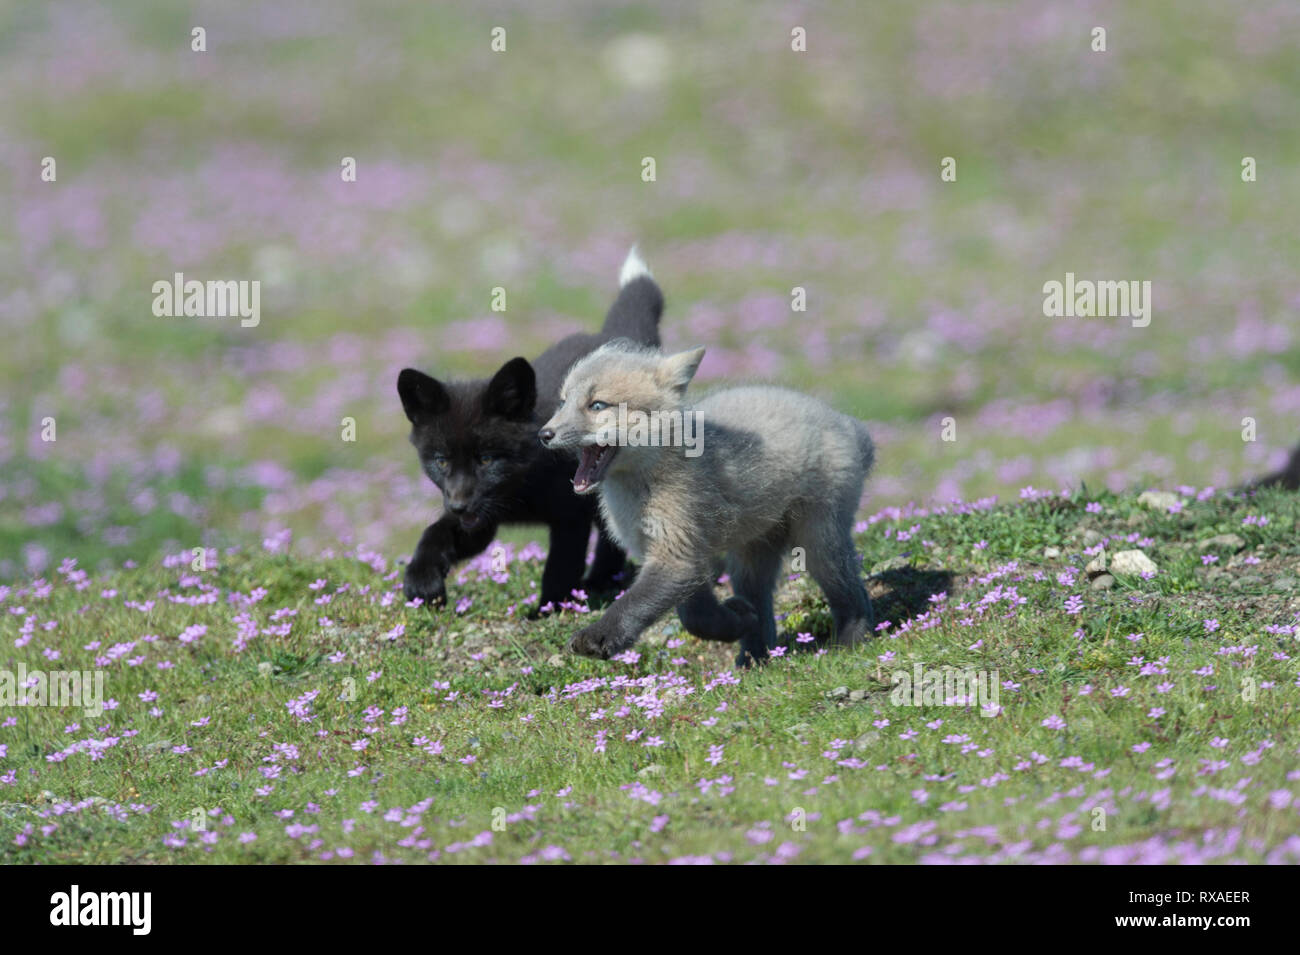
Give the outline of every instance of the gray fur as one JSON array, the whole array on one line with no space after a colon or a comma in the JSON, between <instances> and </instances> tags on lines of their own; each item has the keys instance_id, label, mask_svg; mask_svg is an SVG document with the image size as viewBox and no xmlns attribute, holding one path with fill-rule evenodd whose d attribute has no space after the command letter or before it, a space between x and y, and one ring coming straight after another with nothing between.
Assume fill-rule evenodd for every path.
<instances>
[{"instance_id":1,"label":"gray fur","mask_svg":"<svg viewBox=\"0 0 1300 955\"><path fill-rule=\"evenodd\" d=\"M703 639L741 642L740 661L764 659L777 640L772 597L783 563L796 547L803 548L808 570L826 595L835 624L834 644L848 646L860 641L875 625L851 536L852 525L875 450L864 424L803 393L777 387L747 386L718 389L689 405L684 392L704 350L670 356L627 342L611 342L575 363L560 392L565 401L543 430L553 447L579 448L596 442L589 402L595 400L641 412L694 410L703 433L702 454L690 458L682 447L629 447L621 440L610 465L596 486L608 528L624 548L645 563L632 588L603 617L573 637L571 650L605 658L630 647L646 627L675 606L686 630ZM719 556L723 558L736 595L721 604L714 595L713 580Z\"/></svg>"}]
</instances>

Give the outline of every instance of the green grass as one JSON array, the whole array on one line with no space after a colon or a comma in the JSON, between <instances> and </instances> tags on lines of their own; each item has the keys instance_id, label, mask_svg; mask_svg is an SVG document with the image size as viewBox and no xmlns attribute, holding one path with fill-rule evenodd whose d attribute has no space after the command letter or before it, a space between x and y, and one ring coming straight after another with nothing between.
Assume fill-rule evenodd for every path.
<instances>
[{"instance_id":1,"label":"green grass","mask_svg":"<svg viewBox=\"0 0 1300 955\"><path fill-rule=\"evenodd\" d=\"M715 683L730 667L730 649L697 642L668 619L643 636L635 663L586 661L563 653L576 615L525 621L520 611L541 570L536 561L514 562L504 584L471 567L451 595L473 601L463 613L410 608L391 596L401 572L344 555L225 553L209 569L147 567L5 595L4 638L5 667L86 669L115 642L136 644L103 669L106 695L121 705L96 719L73 708L6 707L0 735L0 842L8 862L305 862L327 858L500 862L553 857L584 861L849 861L902 862L958 856L984 860L1095 859L1102 852L1259 861L1300 832L1295 810L1270 806L1271 793L1294 790L1296 725L1297 499L1270 493L1249 501L1215 497L1173 515L1151 511L1129 496L1054 498L976 512L881 519L858 538L885 634L852 651L795 654ZM988 718L972 705L898 705L891 675L919 663L997 673L1001 713ZM1108 554L1139 546L1161 569L1151 581L1121 576L1108 591L1089 587L1083 542L1104 540ZM780 591L782 630L825 636L831 625L820 593L797 573ZM1246 547L1206 567L1197 543L1226 532L1240 535ZM83 739L116 739L97 761L81 751L53 763L48 756ZM261 631L289 622L288 633L260 633L236 649L241 612ZM1139 675L1133 655L1165 662L1167 674ZM285 705L311 693L310 721L299 720ZM30 643L14 646L27 614L37 623ZM209 629L188 646L176 636L196 623ZM205 593L216 599L191 606L171 599ZM1081 613L1065 612L1067 595L1082 595ZM1267 516L1265 526L1241 524L1246 515ZM1079 579L1071 586L1056 579L1070 567ZM278 745L297 750L270 763Z\"/></svg>"}]
</instances>

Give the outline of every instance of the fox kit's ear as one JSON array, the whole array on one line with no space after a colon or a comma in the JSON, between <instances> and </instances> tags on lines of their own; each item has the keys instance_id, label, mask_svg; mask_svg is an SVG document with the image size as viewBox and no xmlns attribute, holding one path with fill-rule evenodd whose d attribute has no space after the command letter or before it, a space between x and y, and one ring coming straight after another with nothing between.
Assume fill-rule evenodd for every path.
<instances>
[{"instance_id":1,"label":"fox kit's ear","mask_svg":"<svg viewBox=\"0 0 1300 955\"><path fill-rule=\"evenodd\" d=\"M485 410L492 414L515 420L524 419L532 414L537 397L535 373L527 360L521 357L516 357L505 364L494 376L488 386L483 401Z\"/></svg>"},{"instance_id":2,"label":"fox kit's ear","mask_svg":"<svg viewBox=\"0 0 1300 955\"><path fill-rule=\"evenodd\" d=\"M400 372L397 384L397 389L407 417L414 424L430 417L444 413L450 405L450 399L445 389L438 381L423 373L408 367Z\"/></svg>"},{"instance_id":3,"label":"fox kit's ear","mask_svg":"<svg viewBox=\"0 0 1300 955\"><path fill-rule=\"evenodd\" d=\"M668 356L661 360L656 371L656 381L665 387L673 389L683 394L695 374L705 354L705 347L698 348Z\"/></svg>"}]
</instances>

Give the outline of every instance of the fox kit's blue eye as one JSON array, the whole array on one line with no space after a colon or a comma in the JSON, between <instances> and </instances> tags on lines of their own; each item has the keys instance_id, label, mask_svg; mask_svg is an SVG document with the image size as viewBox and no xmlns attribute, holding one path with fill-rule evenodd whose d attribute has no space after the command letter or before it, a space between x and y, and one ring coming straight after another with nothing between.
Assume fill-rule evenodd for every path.
<instances>
[{"instance_id":1,"label":"fox kit's blue eye","mask_svg":"<svg viewBox=\"0 0 1300 955\"><path fill-rule=\"evenodd\" d=\"M434 465L440 470L445 470L448 462L447 456L441 455L435 455L433 458Z\"/></svg>"},{"instance_id":2,"label":"fox kit's blue eye","mask_svg":"<svg viewBox=\"0 0 1300 955\"><path fill-rule=\"evenodd\" d=\"M490 465L495 459L494 455L485 453L479 456L479 463L482 465Z\"/></svg>"},{"instance_id":3,"label":"fox kit's blue eye","mask_svg":"<svg viewBox=\"0 0 1300 955\"><path fill-rule=\"evenodd\" d=\"M589 411L598 412L605 410L608 406L608 404L602 401L597 400L592 402L589 406Z\"/></svg>"}]
</instances>

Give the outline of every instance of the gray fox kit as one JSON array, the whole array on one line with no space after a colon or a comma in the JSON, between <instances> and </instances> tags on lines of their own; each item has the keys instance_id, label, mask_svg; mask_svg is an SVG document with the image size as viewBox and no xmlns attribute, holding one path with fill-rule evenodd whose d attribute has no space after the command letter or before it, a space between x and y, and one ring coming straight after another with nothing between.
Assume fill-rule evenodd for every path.
<instances>
[{"instance_id":1,"label":"gray fox kit","mask_svg":"<svg viewBox=\"0 0 1300 955\"><path fill-rule=\"evenodd\" d=\"M672 355L622 339L607 343L574 363L560 389L560 405L538 435L545 446L579 454L573 489L581 495L598 491L606 526L626 551L644 562L633 584L599 619L572 636L570 651L605 659L631 647L646 628L675 606L685 630L702 639L740 643L739 664L764 660L777 641L772 597L784 557L801 546L810 573L824 592L833 615L835 645L854 645L874 627L873 612L850 535L875 449L864 424L804 394L776 387L746 386L715 390L691 405L685 392L704 354L704 348ZM712 584L722 556L736 595L719 603Z\"/></svg>"}]
</instances>

